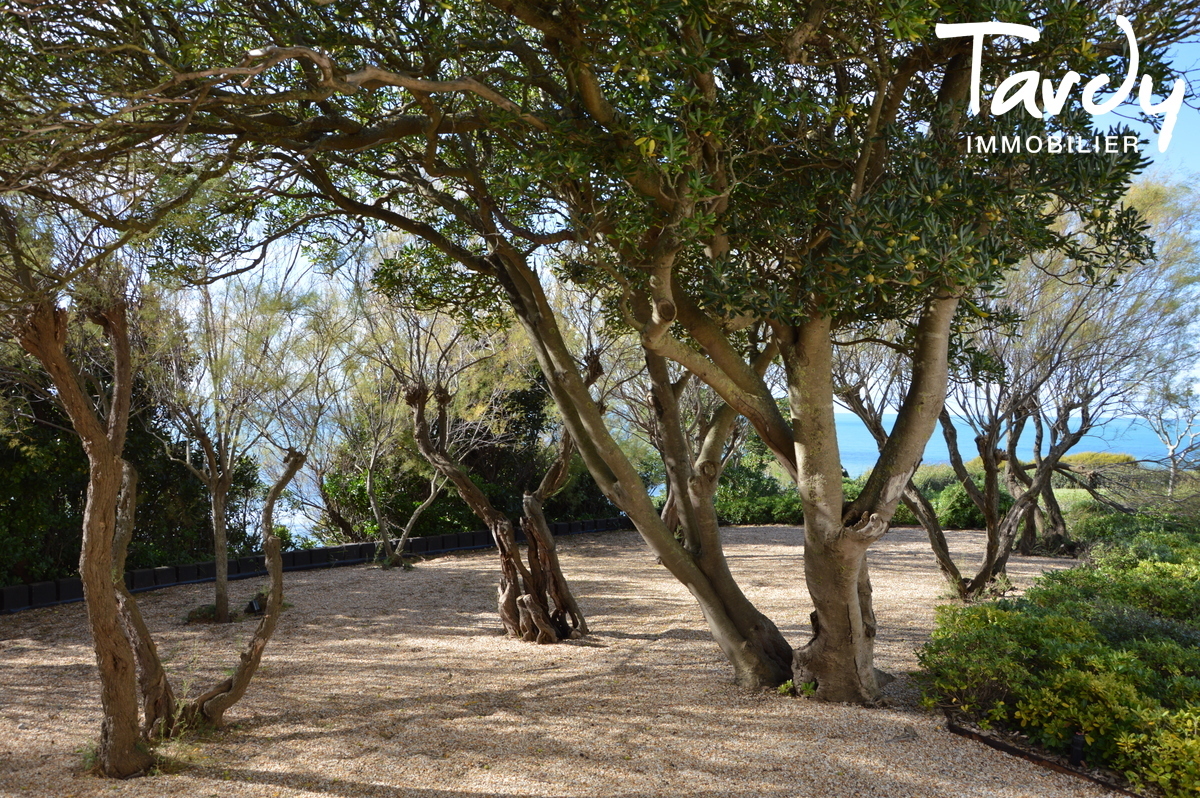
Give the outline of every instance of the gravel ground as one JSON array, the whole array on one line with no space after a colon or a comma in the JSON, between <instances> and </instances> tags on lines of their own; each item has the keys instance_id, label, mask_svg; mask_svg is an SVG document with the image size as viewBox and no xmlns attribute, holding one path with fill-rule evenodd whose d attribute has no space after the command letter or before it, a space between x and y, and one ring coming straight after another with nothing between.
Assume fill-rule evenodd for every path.
<instances>
[{"instance_id":1,"label":"gravel ground","mask_svg":"<svg viewBox=\"0 0 1200 798\"><path fill-rule=\"evenodd\" d=\"M0 796L420 796L743 796L923 798L1101 796L1108 792L951 735L938 716L919 710L907 673L917 668L914 650L930 634L935 606L947 599L922 531L892 531L870 554L879 628L876 665L900 677L886 690L895 707L874 710L747 692L732 685L731 674L690 595L663 570L633 532L571 536L560 541L563 566L594 633L587 640L541 647L503 638L494 610L497 563L489 552L464 553L429 561L408 572L356 567L286 574L287 599L290 603L247 696L228 713L229 729L164 745L163 772L122 783L82 774L83 753L99 731L98 690L82 604L0 616ZM211 586L198 584L143 594L139 599L179 693L218 681L232 666L253 625L187 626L180 621L188 609L210 600ZM794 646L803 642L810 608L803 580L801 532L788 526L726 529L731 567L752 600L774 619ZM1014 557L1009 574L1018 585L1063 561ZM952 533L954 554L973 559L982 551L982 533ZM246 601L258 581L233 582L233 597Z\"/></svg>"}]
</instances>

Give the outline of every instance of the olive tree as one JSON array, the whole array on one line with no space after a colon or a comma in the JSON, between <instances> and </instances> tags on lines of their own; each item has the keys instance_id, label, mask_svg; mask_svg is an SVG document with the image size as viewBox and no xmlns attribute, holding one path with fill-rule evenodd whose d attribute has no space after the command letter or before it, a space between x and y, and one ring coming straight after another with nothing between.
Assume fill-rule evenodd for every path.
<instances>
[{"instance_id":1,"label":"olive tree","mask_svg":"<svg viewBox=\"0 0 1200 798\"><path fill-rule=\"evenodd\" d=\"M1163 458L1168 474L1166 495L1168 499L1172 498L1187 469L1194 468L1193 464L1200 447L1200 400L1193 385L1189 384L1187 378L1172 380L1171 375L1167 375L1151 386L1137 408L1138 417L1142 418L1163 444L1167 455Z\"/></svg>"},{"instance_id":2,"label":"olive tree","mask_svg":"<svg viewBox=\"0 0 1200 798\"><path fill-rule=\"evenodd\" d=\"M1143 179L1130 193L1130 200L1146 214L1154 257L1148 249L1098 267L1049 254L1034 255L1014 266L994 303L992 316L961 330L948 407L941 413L940 424L956 476L985 519L988 541L983 561L971 578L963 578L950 557L939 522L927 498L910 485L905 498L929 533L942 570L964 599L979 595L1002 570L1014 541L1026 555L1036 540L1061 541L1067 533L1050 480L1055 476L1088 484L1063 458L1089 433L1095 433L1118 417L1136 412L1162 381L1194 365L1196 354L1188 333L1196 314L1197 265L1187 187ZM908 353L901 335L848 342L838 356L841 401L863 421L882 444L886 439L882 413L903 385ZM959 440L960 425L972 432L971 448L982 466L982 484L977 484L963 462L973 454ZM1017 500L1005 509L999 501L1003 487Z\"/></svg>"},{"instance_id":3,"label":"olive tree","mask_svg":"<svg viewBox=\"0 0 1200 798\"><path fill-rule=\"evenodd\" d=\"M90 629L98 665L102 716L96 766L105 776L126 777L147 771L153 763L149 745L195 725L222 725L224 713L244 694L276 625L282 605L280 542L274 533L273 510L277 497L303 462L303 453L288 448L263 507L262 536L273 587L267 610L230 677L190 695L177 697L134 599L124 584L124 560L134 524L137 473L122 456L130 417L132 386L141 351L157 333L142 306L155 304L145 282L148 248L179 209L187 207L204 185L225 175L232 161L196 159L180 179L155 164L186 162L186 153L150 143L99 170L90 167L47 175L0 173L0 310L4 316L1 334L17 341L45 370L88 459L88 486L79 563ZM104 341L111 366L103 380L86 375L69 345L72 326L93 324ZM18 137L11 152L31 153Z\"/></svg>"},{"instance_id":4,"label":"olive tree","mask_svg":"<svg viewBox=\"0 0 1200 798\"><path fill-rule=\"evenodd\" d=\"M461 459L476 444L501 440L512 422L503 409L503 397L513 378L509 375L510 339L502 330L473 332L441 314L398 308L379 314L389 320L387 336L373 335L374 351L368 355L385 366L403 391L403 400L411 412L413 440L417 451L457 492L470 509L490 529L500 554L501 572L497 603L501 622L510 636L543 644L586 635L588 626L558 562L555 543L542 510L545 501L566 484L573 447L568 433L561 434L557 454L537 487L526 491L522 502L523 524L528 544L528 566L521 560L513 519L493 502Z\"/></svg>"}]
</instances>

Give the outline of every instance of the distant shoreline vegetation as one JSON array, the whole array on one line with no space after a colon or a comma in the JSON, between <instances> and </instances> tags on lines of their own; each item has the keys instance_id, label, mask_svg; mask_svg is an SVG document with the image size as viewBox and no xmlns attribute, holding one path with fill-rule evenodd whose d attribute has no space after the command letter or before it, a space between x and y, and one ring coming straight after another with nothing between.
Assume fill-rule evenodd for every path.
<instances>
[{"instance_id":1,"label":"distant shoreline vegetation","mask_svg":"<svg viewBox=\"0 0 1200 798\"><path fill-rule=\"evenodd\" d=\"M1094 432L1084 437L1071 452L1117 452L1131 454L1136 460L1158 460L1166 456L1166 450L1163 444L1143 420L1135 417L1114 417L1101 423ZM874 466L878 456L875 441L855 415L845 412L835 414L840 451L843 467L851 477L857 477ZM927 465L949 463L949 454L939 427L926 446L923 463ZM978 455L972 442L974 434L964 420L955 418L955 426L958 431L964 459L968 460ZM1018 451L1021 458L1032 458L1033 431L1028 429L1022 437ZM889 427L895 420L895 414L885 414L885 422Z\"/></svg>"}]
</instances>

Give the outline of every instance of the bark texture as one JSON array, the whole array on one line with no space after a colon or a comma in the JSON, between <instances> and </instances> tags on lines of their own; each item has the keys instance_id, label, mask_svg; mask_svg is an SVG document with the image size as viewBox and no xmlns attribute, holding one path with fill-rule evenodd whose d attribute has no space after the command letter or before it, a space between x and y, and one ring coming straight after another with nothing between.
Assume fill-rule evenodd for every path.
<instances>
[{"instance_id":1,"label":"bark texture","mask_svg":"<svg viewBox=\"0 0 1200 798\"><path fill-rule=\"evenodd\" d=\"M567 482L574 446L568 433L564 430L560 439L557 457L536 490L524 495L522 527L528 540L530 570L533 581L531 594L548 596L555 603L549 617L559 637L580 637L588 634L588 627L582 612L562 572L557 553L555 540L544 515L543 508L545 501L564 487Z\"/></svg>"},{"instance_id":2,"label":"bark texture","mask_svg":"<svg viewBox=\"0 0 1200 798\"><path fill-rule=\"evenodd\" d=\"M32 304L17 333L20 344L43 365L53 381L60 400L82 442L89 464L89 478L83 523L80 572L100 678L102 721L97 753L97 769L105 775L124 778L147 771L153 759L143 743L139 723L137 665L131 640L126 633L114 584L113 554L117 531L117 506L124 474L122 453L130 407L131 379L130 346L125 302L117 301L90 314L90 318L102 328L111 346L114 364L111 392L104 415L98 415L90 397L84 393L81 379L65 353L68 313L47 299Z\"/></svg>"},{"instance_id":3,"label":"bark texture","mask_svg":"<svg viewBox=\"0 0 1200 798\"><path fill-rule=\"evenodd\" d=\"M138 473L128 461L123 461L123 477L117 512L117 532L113 547L113 585L116 590L121 622L133 648L137 663L138 685L142 701L142 716L141 733L144 740L151 741L171 736L176 718L176 703L174 694L151 635L135 600L124 582L125 565L128 546L134 530L137 495Z\"/></svg>"},{"instance_id":4,"label":"bark texture","mask_svg":"<svg viewBox=\"0 0 1200 798\"><path fill-rule=\"evenodd\" d=\"M229 623L230 613L228 593L228 565L227 512L228 484L231 480L232 474L223 474L219 477L209 481L210 503L212 518L214 542L215 579L214 586L215 620L219 623Z\"/></svg>"},{"instance_id":5,"label":"bark texture","mask_svg":"<svg viewBox=\"0 0 1200 798\"><path fill-rule=\"evenodd\" d=\"M283 594L283 576L280 539L275 535L274 508L279 497L305 462L305 454L289 449L285 458L282 472L268 491L261 515L261 532L270 585L266 608L252 638L241 655L239 664L233 675L188 703L180 713L185 722L201 722L216 727L223 726L225 712L243 696L261 661L262 655L276 628L282 608Z\"/></svg>"},{"instance_id":6,"label":"bark texture","mask_svg":"<svg viewBox=\"0 0 1200 798\"><path fill-rule=\"evenodd\" d=\"M501 572L497 603L500 620L509 636L532 642L554 643L586 634L586 625L559 566L552 536L540 512L541 502L534 493L534 505L542 523L532 522L526 527L529 563L527 567L521 558L513 524L507 515L496 509L460 463L449 452L446 445L449 421L448 412L451 397L444 387L415 383L406 391L405 400L413 411L415 440L422 455L455 488L466 503L491 531L500 556ZM559 488L565 480L565 465L561 474L553 467L539 489ZM431 425L426 411L431 398L436 406L436 421Z\"/></svg>"},{"instance_id":7,"label":"bark texture","mask_svg":"<svg viewBox=\"0 0 1200 798\"><path fill-rule=\"evenodd\" d=\"M798 488L805 509L805 574L814 606L811 640L795 653L795 682L810 684L818 699L872 705L880 700L883 675L872 665L876 627L866 555L869 546L886 533L898 503L912 487L911 479L942 410L948 382L947 358L950 327L958 301L955 295L941 295L928 302L915 330L912 379L891 433L881 447L879 460L858 497L848 503L844 499L833 407L832 319L814 318L789 327L775 327L788 382Z\"/></svg>"},{"instance_id":8,"label":"bark texture","mask_svg":"<svg viewBox=\"0 0 1200 798\"><path fill-rule=\"evenodd\" d=\"M282 571L279 539L273 535L273 507L281 491L303 463L303 456L293 452L288 455L284 475L268 494L263 516L264 544L273 585L267 611L234 677L182 707L173 692L151 636L134 599L124 584L124 564L135 521L137 473L121 456L129 416L132 369L126 303L119 301L91 312L89 318L103 329L113 354L113 382L101 416L64 350L68 320L67 311L49 302L33 304L18 330L19 343L45 367L89 459L89 480L84 516L80 571L100 679L102 717L96 769L104 775L121 778L143 774L154 764L148 743L173 735L197 720L219 725L224 711L243 694L275 626L282 600Z\"/></svg>"},{"instance_id":9,"label":"bark texture","mask_svg":"<svg viewBox=\"0 0 1200 798\"><path fill-rule=\"evenodd\" d=\"M932 504L910 479L904 490L902 502L914 515L925 530L939 568L951 589L961 598L965 598L965 583L950 553L943 529ZM839 391L839 397L865 425L875 441L881 452L887 443L888 436L880 409L864 401L857 388Z\"/></svg>"}]
</instances>

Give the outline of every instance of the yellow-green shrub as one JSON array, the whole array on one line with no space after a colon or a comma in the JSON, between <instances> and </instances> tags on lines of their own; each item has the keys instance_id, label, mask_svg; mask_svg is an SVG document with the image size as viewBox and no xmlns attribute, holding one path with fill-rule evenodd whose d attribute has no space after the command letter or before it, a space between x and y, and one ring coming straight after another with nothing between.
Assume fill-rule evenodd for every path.
<instances>
[{"instance_id":1,"label":"yellow-green shrub","mask_svg":"<svg viewBox=\"0 0 1200 798\"><path fill-rule=\"evenodd\" d=\"M1032 740L1049 749L1063 750L1077 731L1085 735L1087 762L1123 771L1133 782L1156 785L1172 798L1200 795L1200 535L1184 525L1141 516L1096 515L1093 532L1099 532L1103 548L1093 552L1093 562L1070 570L1044 574L1021 600L941 608L933 637L918 655L924 670L918 677L930 705L955 708L984 725L995 724L1024 731Z\"/></svg>"}]
</instances>

